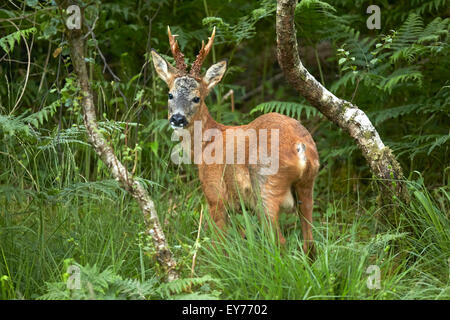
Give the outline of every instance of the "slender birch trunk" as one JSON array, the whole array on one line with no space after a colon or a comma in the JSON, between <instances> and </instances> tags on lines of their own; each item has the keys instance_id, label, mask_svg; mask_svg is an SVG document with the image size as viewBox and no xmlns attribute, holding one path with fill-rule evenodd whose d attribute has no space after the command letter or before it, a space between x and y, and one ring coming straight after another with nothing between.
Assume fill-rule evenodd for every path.
<instances>
[{"instance_id":1,"label":"slender birch trunk","mask_svg":"<svg viewBox=\"0 0 450 320\"><path fill-rule=\"evenodd\" d=\"M403 181L404 179L402 169L389 147L385 146L377 131L365 113L355 105L334 95L312 76L303 65L299 56L294 17L295 8L298 0L277 0L276 18L277 54L279 63L288 82L316 108L330 120L348 133L354 139L370 167L373 174L381 181L382 191L392 191L399 197L404 200L408 199L407 191ZM384 204L392 200L392 192L381 192L381 199Z\"/></svg>"},{"instance_id":2,"label":"slender birch trunk","mask_svg":"<svg viewBox=\"0 0 450 320\"><path fill-rule=\"evenodd\" d=\"M143 186L137 181L116 156L113 149L108 143L101 133L96 120L95 106L91 89L84 55L85 49L85 45L82 30L67 30L67 36L73 70L77 76L81 91L82 98L81 102L83 113L84 122L90 142L96 152L109 169L113 177L120 183L123 188L129 192L138 203L142 212L146 226L146 233L151 236L156 250L156 256L158 261L167 273L168 281L176 280L179 276L175 269L176 263L170 250L158 218L154 203ZM58 1L61 10L61 1Z\"/></svg>"}]
</instances>

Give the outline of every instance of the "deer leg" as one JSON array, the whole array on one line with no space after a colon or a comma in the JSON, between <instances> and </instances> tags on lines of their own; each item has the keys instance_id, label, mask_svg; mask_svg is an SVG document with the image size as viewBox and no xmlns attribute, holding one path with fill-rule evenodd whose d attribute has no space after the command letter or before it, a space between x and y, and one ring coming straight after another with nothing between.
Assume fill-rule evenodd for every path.
<instances>
[{"instance_id":1,"label":"deer leg","mask_svg":"<svg viewBox=\"0 0 450 320\"><path fill-rule=\"evenodd\" d=\"M298 199L300 200L301 222L301 227L304 241L303 246L303 251L313 258L315 255L315 249L313 241L312 228L312 220L313 198L313 183L305 185L298 183L295 186L297 194Z\"/></svg>"},{"instance_id":2,"label":"deer leg","mask_svg":"<svg viewBox=\"0 0 450 320\"><path fill-rule=\"evenodd\" d=\"M219 230L223 231L226 225L226 212L225 208L224 201L226 201L226 189L222 182L214 183L202 181L202 186L203 192L207 201L209 210L209 214L215 224Z\"/></svg>"},{"instance_id":3,"label":"deer leg","mask_svg":"<svg viewBox=\"0 0 450 320\"><path fill-rule=\"evenodd\" d=\"M286 241L284 237L281 232L281 230L279 224L279 220L280 206L281 202L280 198L272 197L273 198L266 199L264 202L264 208L265 206L267 216L275 229L279 243L282 245L285 245Z\"/></svg>"},{"instance_id":4,"label":"deer leg","mask_svg":"<svg viewBox=\"0 0 450 320\"><path fill-rule=\"evenodd\" d=\"M208 201L210 215L219 230L224 231L226 224L226 213L225 208L223 202L219 200L220 201L216 201L212 202Z\"/></svg>"},{"instance_id":5,"label":"deer leg","mask_svg":"<svg viewBox=\"0 0 450 320\"><path fill-rule=\"evenodd\" d=\"M222 243L224 242L225 229L226 223L226 212L222 201L215 201L213 202L207 199L210 217L211 217L217 229L212 225L213 233L217 236L217 240L212 240L213 247L217 248L217 242ZM209 229L207 224L205 229Z\"/></svg>"}]
</instances>

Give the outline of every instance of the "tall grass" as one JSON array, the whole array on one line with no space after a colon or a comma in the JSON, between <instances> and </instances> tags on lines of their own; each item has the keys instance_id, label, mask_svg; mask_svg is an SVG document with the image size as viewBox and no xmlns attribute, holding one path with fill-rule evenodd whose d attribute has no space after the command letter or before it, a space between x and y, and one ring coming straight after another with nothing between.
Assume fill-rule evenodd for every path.
<instances>
[{"instance_id":1,"label":"tall grass","mask_svg":"<svg viewBox=\"0 0 450 320\"><path fill-rule=\"evenodd\" d=\"M419 173L408 184L412 198L409 204L398 203L399 224L391 226L378 220L379 211L374 194L365 180L354 179L348 170L331 174L332 166L327 166L321 170L315 190L314 231L318 257L312 262L302 252L302 238L298 218L293 214L282 215L282 228L287 240L286 247L279 248L269 226L254 213L242 207L242 212L230 212L228 233L221 242L215 239L214 227L203 228L197 241L198 222L205 203L194 166L176 166L170 161L171 143L167 143L166 128L142 127L137 136L143 147L138 160L137 172L155 201L168 240L177 260L182 280L171 287L165 287L163 275L155 259L151 241L144 233L144 223L138 207L110 176L107 170L86 142L80 117L60 131L43 129L12 135L3 135L0 147L0 299L71 298L182 298L185 290L206 298L243 299L450 299L449 279L450 235L448 186L428 191ZM98 279L95 293L75 294L65 287L68 264L78 264L89 279ZM119 156L123 157L123 122L103 121L102 125ZM380 289L369 287L367 281L375 276L367 270L372 265L380 269ZM163 116L152 110L145 121L154 124ZM104 295L105 286L119 290L121 295ZM192 258L196 251L197 260L192 280ZM210 222L205 208L206 223ZM130 167L134 161L125 161ZM151 131L152 142L147 139ZM141 294L133 294L135 288Z\"/></svg>"},{"instance_id":2,"label":"tall grass","mask_svg":"<svg viewBox=\"0 0 450 320\"><path fill-rule=\"evenodd\" d=\"M191 168L175 168L166 159L152 169L153 183L148 187L156 202L169 241L178 261L181 275L189 279L193 252L198 250L195 277L210 276L215 281L189 289L226 299L450 299L448 259L450 255L449 194L445 187L430 191L425 188L421 179L409 183L412 198L409 204L398 203L402 218L398 226L386 226L381 233L376 231L378 221L374 218L378 209L369 201L362 201L359 196L331 197L325 190L316 190L314 233L317 247L317 258L311 262L301 250L302 239L299 225L289 229L288 224L298 219L292 214L284 216L282 226L287 239L286 247L279 247L270 228L253 213L243 209L241 213L230 212L228 233L222 242L216 240L212 227L202 230L198 249L195 245L200 210L204 201L195 174ZM2 299L38 298L43 295L64 298L55 294L55 283L65 284L67 261L98 268L98 277L102 276L101 271L107 270L125 279L133 279L142 283L149 281L164 281L152 253L150 240L143 235L144 227L138 207L115 182L105 178L99 181L77 181L75 153L65 152L62 165L56 154L48 158L54 157L53 161L44 161L36 156L37 165L21 175L16 161L10 161L9 184L2 184L0 198L0 293ZM368 268L371 264L380 268L380 289L370 289L367 284L369 277ZM41 169L50 173L56 161L66 174L65 178L57 171L49 175L46 182L37 178ZM39 190L14 186L29 185L33 179L39 181ZM171 294L161 295L147 294L147 298L170 298ZM327 201L321 201L321 194L325 194Z\"/></svg>"},{"instance_id":3,"label":"tall grass","mask_svg":"<svg viewBox=\"0 0 450 320\"><path fill-rule=\"evenodd\" d=\"M377 206L372 180L359 178L370 174L353 141L341 134L327 120L296 112L298 96L283 82L274 80L280 71L272 54L275 18L259 22L255 33L252 26L270 11L273 3L228 2L228 7L219 1L208 9L205 1L171 2L161 6L156 2L141 1L100 6L84 13L91 23L99 13L96 31L99 47L121 81L113 81L91 42L87 56L89 72L100 128L118 156L130 170L136 165L136 175L145 185L154 201L168 241L177 261L182 279L171 286L164 284L164 276L154 257L151 240L145 235L144 221L136 204L114 181L87 141L79 103L79 92L61 32L55 25L56 12L43 10L31 20L21 20L19 27L25 30L27 23L40 25L30 45L32 65L28 83L25 79L23 39L16 39L16 48L1 65L0 106L0 299L181 298L186 291L205 298L244 299L449 299L450 242L447 140L448 90L445 63L447 25L445 19L437 18L431 7L402 27L405 18L418 8L404 4L389 11L386 30L412 28L416 36L403 39L406 47L390 48L391 35L378 37L364 26L358 33L339 17L351 14L366 19L354 2L344 1L332 14L329 6L320 14L313 5L302 8L307 16L313 13L312 25L301 32L317 53L313 63L304 57L309 69L317 64L329 87L335 87L340 95L364 107L386 141L410 172L420 167L427 182L427 187L420 175L412 174L408 183L411 194L410 204L397 203L398 223L394 226L376 219L384 209ZM233 62L222 85L216 87L206 101L214 118L226 124L242 124L253 120L251 106L270 101L280 111L297 115L314 134L323 164L315 186L314 233L318 257L310 262L302 251L302 236L296 215L282 215L282 224L288 245L279 247L269 226L243 207L241 212L230 212L229 230L222 243L215 239L212 226L197 233L201 212L205 215L206 225L210 224L198 177L193 166L176 166L169 160L172 149L166 111L167 89L143 56L153 45L162 52L167 49L165 25L183 20L183 27L176 30L186 56L195 57L200 39L207 37L203 10L219 14L222 28L213 51L214 60L229 57ZM337 54L323 64L317 54L319 47L332 39L332 47L345 48L349 55L346 63L341 65ZM66 286L68 265L78 265L85 280L82 291L72 292ZM375 274L366 272L371 265L380 269L380 289L366 285ZM237 109L231 113L230 101L222 98L230 88L236 93ZM4 19L25 14L7 5ZM257 89L263 83L261 93L240 101L246 90ZM6 35L19 34L12 24L2 29ZM56 44L62 50L56 59L49 56ZM193 255L197 254L195 269L191 270ZM24 85L26 89L22 100L17 102ZM21 7L34 10L29 1ZM428 64L417 63L426 56ZM209 24L220 21L210 16ZM140 148L136 163L133 154ZM104 17L114 17L104 25ZM154 17L153 25L144 17ZM271 41L262 41L252 33ZM242 50L243 39L249 44ZM380 81L390 85L380 88Z\"/></svg>"},{"instance_id":4,"label":"tall grass","mask_svg":"<svg viewBox=\"0 0 450 320\"><path fill-rule=\"evenodd\" d=\"M449 243L450 228L448 216L448 194L444 189L440 189L440 202L435 200L420 182L410 184L414 197L409 206L401 204L403 227L392 227L387 232L374 234L363 231L374 227L373 211L369 210L340 226L336 222L339 211L333 211L333 215L324 222L316 222L313 227L318 251L317 258L312 262L305 256L301 249L302 242L299 230L293 230L289 235L286 248L280 248L271 237L264 236L261 225L244 210L242 226L234 222L226 242L220 249L209 247L203 254L204 270L221 279L224 283L223 292L226 297L234 299L246 298L251 299L450 299L448 258L450 253ZM376 289L368 284L369 277L373 274L368 267L373 265L380 269L380 288ZM239 232L239 228L245 228L246 239L242 238Z\"/></svg>"}]
</instances>

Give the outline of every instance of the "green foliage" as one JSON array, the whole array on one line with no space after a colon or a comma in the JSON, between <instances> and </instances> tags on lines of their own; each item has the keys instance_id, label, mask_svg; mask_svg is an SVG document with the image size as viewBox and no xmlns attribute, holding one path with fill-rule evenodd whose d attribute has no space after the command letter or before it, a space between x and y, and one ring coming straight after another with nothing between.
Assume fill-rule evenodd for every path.
<instances>
[{"instance_id":1,"label":"green foliage","mask_svg":"<svg viewBox=\"0 0 450 320\"><path fill-rule=\"evenodd\" d=\"M62 276L62 281L49 283L46 283L46 293L40 296L39 299L46 300L135 300L162 299L216 299L217 297L211 294L198 292L192 292L192 288L197 288L214 280L208 276L204 276L200 278L190 278L178 279L168 283L159 283L156 278L152 278L143 282L133 279L124 279L110 268L100 271L96 265L91 266L89 265L82 266L73 262L70 266L78 268L79 271L75 275L80 277L79 288L76 287L75 280L70 279L74 274L70 275L65 272Z\"/></svg>"},{"instance_id":2,"label":"green foliage","mask_svg":"<svg viewBox=\"0 0 450 320\"><path fill-rule=\"evenodd\" d=\"M382 136L384 132L389 133L388 143L392 146L398 156L416 160L418 156L426 162L426 157L433 153L439 158L445 158L449 137L448 129L443 125L448 119L450 109L448 86L445 79L449 65L446 57L449 53L449 18L435 17L425 24L422 17L413 11L400 26L375 38L368 36L362 36L361 32L346 26L341 26L341 32L333 37L338 44L342 43L338 51L338 64L342 77L331 85L331 90L337 94L355 100L356 104L363 107L377 126Z\"/></svg>"},{"instance_id":3,"label":"green foliage","mask_svg":"<svg viewBox=\"0 0 450 320\"><path fill-rule=\"evenodd\" d=\"M251 110L250 114L257 112L267 113L271 112L275 112L279 113L298 119L299 119L303 113L308 120L311 116L315 116L319 115L318 110L306 104L291 102L269 101L271 102L265 102L258 105Z\"/></svg>"},{"instance_id":4,"label":"green foliage","mask_svg":"<svg viewBox=\"0 0 450 320\"><path fill-rule=\"evenodd\" d=\"M16 117L9 115L0 115L0 132L8 136L12 136L16 134L21 134L27 136L32 135L31 130L31 126L37 129L50 119L48 118L51 117L55 114L60 102L57 100L50 105L45 107L38 111L34 113L29 114L29 110L27 110L22 114Z\"/></svg>"},{"instance_id":5,"label":"green foliage","mask_svg":"<svg viewBox=\"0 0 450 320\"><path fill-rule=\"evenodd\" d=\"M60 105L60 101L56 100L51 104L50 105L45 107L40 110L25 117L21 114L21 119L23 116L23 121L27 124L32 125L36 128L38 128L46 122L49 121L49 118L54 116L57 110L57 109Z\"/></svg>"},{"instance_id":6,"label":"green foliage","mask_svg":"<svg viewBox=\"0 0 450 320\"><path fill-rule=\"evenodd\" d=\"M302 0L294 12L302 61L311 73L338 96L351 101L365 111L376 126L384 143L393 149L410 181L411 204L398 203L400 226L391 226L374 218L380 211L376 201L377 191L368 166L351 138L323 117L294 91L283 78L276 58L275 1L214 0L202 1L86 1L84 24L94 25L95 41L86 29L86 59L100 130L127 167L147 189L155 203L167 240L176 258L181 279L167 284L155 258L152 241L146 236L143 218L136 203L122 190L89 144L81 110L80 95L59 13L50 2L11 0L0 7L0 19L12 19L20 30L6 20L1 20L0 39L0 190L0 299L216 299L448 299L449 215L449 141L450 93L448 80L449 60L449 19L444 11L446 0L381 1L382 30L367 30L366 0ZM315 186L314 233L318 248L318 259L311 263L301 252L301 229L295 215L282 214L282 230L288 240L287 248L278 248L268 227L244 207L242 216L230 211L230 231L221 249L211 246L212 231L202 229L196 242L200 211L209 219L195 167L172 164L170 157L174 145L167 119L167 87L155 74L148 53L151 48L168 55L167 25L171 26L189 63L193 61L203 40L209 36L213 26L217 28L216 41L204 66L228 57L229 69L222 81L205 100L214 118L227 125L247 124L262 113L277 112L299 119L312 132L320 153L321 169ZM66 289L68 256L79 262L84 280L81 291ZM382 272L382 289L370 291L366 285L368 265L379 265ZM232 88L236 108L231 112L231 100L223 97ZM193 279L191 268L193 253L198 255ZM27 65L26 40L31 52L31 65Z\"/></svg>"},{"instance_id":7,"label":"green foliage","mask_svg":"<svg viewBox=\"0 0 450 320\"><path fill-rule=\"evenodd\" d=\"M308 0L306 1L299 1L295 10L295 16L296 26L298 29L299 35L303 41L307 41L309 45L318 43L322 40L328 37L330 29L334 29L337 23L341 24L346 23L344 18L342 19L336 15L336 10L333 6L326 2L317 0Z\"/></svg>"},{"instance_id":8,"label":"green foliage","mask_svg":"<svg viewBox=\"0 0 450 320\"><path fill-rule=\"evenodd\" d=\"M450 249L450 228L448 216L449 198L448 190L440 189L434 198L424 187L422 178L407 184L414 196L410 204L398 203L402 211L401 228L393 227L384 232L380 231L375 235L368 231L375 227L375 221L371 218L377 209L373 207L360 207L361 203L357 202L350 206L363 211L363 215L345 214L349 207L341 207L336 198L333 204L337 207L328 207L326 218L314 224L314 234L319 255L315 261L308 260L301 252L302 241L295 229L288 232L286 248L281 248L271 241L256 217L250 215L243 209L243 219L233 219L226 243L221 248L210 248L203 257L204 261L215 270L214 276L226 278L223 291L228 298L235 299L243 296L253 299L446 299L450 297L447 260ZM371 291L367 286L367 269L369 265L377 265L381 271L381 289ZM246 240L241 237L241 230L245 230ZM421 271L427 269L426 273Z\"/></svg>"},{"instance_id":9,"label":"green foliage","mask_svg":"<svg viewBox=\"0 0 450 320\"><path fill-rule=\"evenodd\" d=\"M0 115L0 128L2 133L6 135L12 136L16 134L20 134L27 135L30 133L28 125L19 117Z\"/></svg>"},{"instance_id":10,"label":"green foliage","mask_svg":"<svg viewBox=\"0 0 450 320\"><path fill-rule=\"evenodd\" d=\"M276 9L276 4L272 1L265 0L260 3L260 7L253 10L247 15L240 17L239 20L231 24L226 22L220 17L215 17L211 16L203 19L202 23L211 27L215 25L218 30L218 40L215 44L226 43L240 44L244 40L252 38L256 35L255 28L255 24L262 19L272 16Z\"/></svg>"},{"instance_id":11,"label":"green foliage","mask_svg":"<svg viewBox=\"0 0 450 320\"><path fill-rule=\"evenodd\" d=\"M16 43L19 43L22 37L26 39L32 34L36 32L36 27L32 27L27 29L19 30L1 38L0 39L0 47L8 54L13 52Z\"/></svg>"}]
</instances>

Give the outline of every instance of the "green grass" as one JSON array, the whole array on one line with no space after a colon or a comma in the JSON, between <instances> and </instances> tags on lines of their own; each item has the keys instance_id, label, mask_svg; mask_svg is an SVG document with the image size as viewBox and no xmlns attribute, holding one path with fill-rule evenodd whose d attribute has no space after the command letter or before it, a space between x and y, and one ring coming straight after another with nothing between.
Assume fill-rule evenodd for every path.
<instances>
[{"instance_id":1,"label":"green grass","mask_svg":"<svg viewBox=\"0 0 450 320\"><path fill-rule=\"evenodd\" d=\"M31 1L11 1L3 10L4 18L35 15L16 24L22 31L36 26L36 33L28 38L31 56L30 73L26 72L24 39L19 39L0 67L0 299L143 299L193 298L252 299L450 299L449 279L450 265L448 114L448 21L435 15L437 7L419 9L421 17L409 15L418 11L417 6L408 4L393 6L386 14L384 32L377 34L365 27L366 14L351 1L341 1L335 11L316 11L320 6L306 6L296 13L310 18L309 28L299 26L299 40L316 50L316 60L304 55L305 65L314 74L324 75L321 81L337 95L361 107L375 124L385 144L392 148L409 180L411 203L381 209L377 203L378 190L365 161L352 139L326 119L294 110L305 103L284 81L272 81L281 70L275 62L274 15L258 22L254 34L248 27L262 17L261 12L271 8L259 2L201 2L169 1L161 6L156 2L115 2L86 10L87 21L93 22L98 12L100 18L95 27L98 43L108 64L121 81L113 81L92 41L87 42L87 64L100 128L117 155L131 171L134 165L134 151L139 149L136 172L154 200L166 236L177 261L181 280L168 285L155 258L151 240L145 234L144 221L137 205L115 182L88 142L83 124L78 87L61 29L56 24L60 16L55 10L41 10L36 16ZM229 231L223 244L212 246L213 233L203 228L197 243L198 224L201 212L205 214L205 224L210 223L197 175L193 166L176 166L169 160L173 145L167 119L167 88L143 55L150 46L167 53L167 24L184 21L176 31L187 59L195 57L201 39L206 39L215 20L209 13L216 14L223 23L212 53L214 61L227 57L231 65L224 80L207 99L212 116L226 125L249 123L256 115L250 111L265 102L279 111L298 117L313 134L321 158L321 169L315 185L314 232L318 254L316 260L310 262L302 252L300 226L287 227L296 220L294 215L282 215L283 231L288 241L285 248L278 247L270 230L253 212L230 213ZM82 290L67 290L69 265L79 266L82 277ZM368 270L371 265L380 267L380 289L368 289ZM236 110L232 112L229 99L222 99L230 88L235 92ZM391 211L399 220L395 226L378 217ZM18 32L13 24L6 24L0 39ZM347 62L339 65L339 47L348 53ZM58 48L64 49L55 59L49 56ZM194 275L191 270L194 253L197 257ZM242 100L248 93L257 92L262 83L261 92ZM155 17L152 26L146 17Z\"/></svg>"},{"instance_id":2,"label":"green grass","mask_svg":"<svg viewBox=\"0 0 450 320\"><path fill-rule=\"evenodd\" d=\"M279 248L271 237L264 236L256 218L250 223L245 223L246 239L242 238L237 230L238 226L234 225L226 243L221 250L205 249L203 257L205 271L222 280L224 284L223 293L227 298L238 299L244 298L249 299L450 299L448 256L450 252L449 240L450 228L448 217L430 195L420 184L413 184L412 188L415 196L410 207L403 206L401 210L404 215L402 219L403 227L397 228L392 227L383 232L375 234L367 230L374 227L373 213L369 210L345 223L337 224L337 218L342 212L331 210L331 216L324 222L315 222L314 234L318 251L317 259L312 262L306 258L301 249L301 239L299 230L290 231L286 248ZM367 285L368 276L367 269L371 264L380 267L380 289L369 289ZM442 196L447 197L448 193L441 189ZM412 233L404 231L411 229Z\"/></svg>"},{"instance_id":3,"label":"green grass","mask_svg":"<svg viewBox=\"0 0 450 320\"><path fill-rule=\"evenodd\" d=\"M288 224L297 219L291 214L282 217L282 227L287 239L287 247L279 248L270 229L251 212L230 213L229 229L224 242L211 245L215 235L210 228L202 230L198 244L195 245L200 212L204 202L195 173L190 169L173 168L165 175L165 170L157 168L151 175L162 183L151 185L149 189L156 203L168 239L179 265L179 271L184 279L190 278L193 253L198 250L195 277L208 277L194 285L188 281L180 287L206 298L241 299L450 299L449 264L450 251L449 194L445 187L429 192L420 180L409 183L412 196L410 205L398 203L401 216L399 226L381 225L375 217L379 209L369 200L362 201L360 195L349 194L336 198L317 187L314 229L318 257L312 262L302 253L300 225L288 229ZM65 288L66 270L69 262L76 263L101 279L106 271L122 279L133 280L143 284L152 280L152 286L163 285L163 275L154 258L150 239L144 235L144 225L138 206L111 180L69 183L67 178L61 188L41 188L40 192L3 185L0 197L0 256L1 298L6 299L62 298L86 298L68 294ZM186 290L174 290L158 295L148 292L143 296L127 294L118 296L103 296L98 290L96 298L176 298ZM369 289L367 268L373 264L380 268L381 289ZM174 180L165 187L161 186L168 174ZM117 278L112 278L103 282L115 287ZM205 209L206 224L210 223Z\"/></svg>"},{"instance_id":4,"label":"green grass","mask_svg":"<svg viewBox=\"0 0 450 320\"><path fill-rule=\"evenodd\" d=\"M395 209L377 207L375 183L366 179L353 179L355 167L350 158L343 167L330 162L321 169L316 182L313 232L317 248L317 258L311 262L302 251L302 237L298 220L294 214L281 215L282 228L287 240L286 247L279 248L269 227L252 211L230 212L228 233L223 242L212 245L215 235L212 227L202 229L197 243L198 221L203 210L206 225L211 224L195 168L189 165L176 166L170 160L172 142L168 142L167 132L145 127L139 131L138 140L143 147L138 160L137 171L154 201L167 238L177 261L181 280L169 285L164 282L164 274L156 261L151 240L145 234L144 222L137 204L117 184L86 142L83 127L67 125L63 131L41 129L38 134L3 136L0 157L0 299L91 299L141 299L193 298L252 299L450 299L449 275L450 241L449 205L450 195L448 186L427 190L420 174L412 174L408 184L412 200L408 205L398 202ZM123 144L121 133L123 126L113 121L105 121L102 126L109 129L108 137L120 158ZM82 291L71 291L66 288L68 265L80 266L83 282ZM367 271L372 264L380 268L380 289L368 289L367 282L370 275ZM398 213L399 223L393 227L377 217L387 214L391 211ZM149 123L161 117L156 111L150 115ZM197 256L194 274L190 272L195 252ZM156 150L148 146L150 142L159 141ZM129 161L125 164L132 168L134 161ZM73 121L81 124L81 117Z\"/></svg>"}]
</instances>

